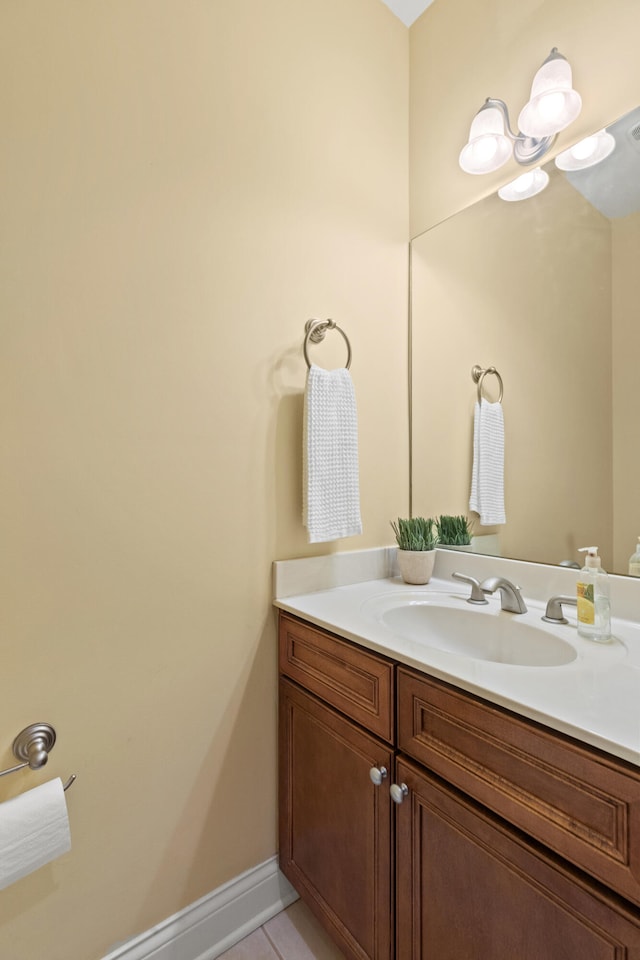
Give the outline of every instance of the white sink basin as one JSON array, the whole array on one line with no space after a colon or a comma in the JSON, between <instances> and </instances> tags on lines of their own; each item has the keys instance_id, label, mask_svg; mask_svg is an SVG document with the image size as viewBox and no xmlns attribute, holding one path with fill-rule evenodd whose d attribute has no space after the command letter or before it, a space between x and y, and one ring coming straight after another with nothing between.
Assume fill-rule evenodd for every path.
<instances>
[{"instance_id":1,"label":"white sink basin","mask_svg":"<svg viewBox=\"0 0 640 960\"><path fill-rule=\"evenodd\" d=\"M545 667L565 665L576 659L577 653L573 646L549 630L532 622L530 616L501 611L498 602L484 606L471 607L461 598L443 594L431 597L418 594L409 594L404 597L393 595L370 601L364 605L371 614L396 636L426 646L473 659L520 666Z\"/></svg>"}]
</instances>

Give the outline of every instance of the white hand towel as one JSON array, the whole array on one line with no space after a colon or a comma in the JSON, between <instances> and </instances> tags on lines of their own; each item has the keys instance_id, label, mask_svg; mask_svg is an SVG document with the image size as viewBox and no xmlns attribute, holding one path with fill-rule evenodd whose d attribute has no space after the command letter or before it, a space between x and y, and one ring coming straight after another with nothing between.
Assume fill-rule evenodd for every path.
<instances>
[{"instance_id":1,"label":"white hand towel","mask_svg":"<svg viewBox=\"0 0 640 960\"><path fill-rule=\"evenodd\" d=\"M476 402L474 416L473 463L469 508L479 514L481 525L505 524L506 520L504 504L504 423L502 406L499 402L491 403L483 398L480 403Z\"/></svg>"},{"instance_id":2,"label":"white hand towel","mask_svg":"<svg viewBox=\"0 0 640 960\"><path fill-rule=\"evenodd\" d=\"M304 460L303 481L303 521L308 530L310 542L321 542L362 534L362 526L360 512L357 419L354 387L347 368L327 370L312 364L308 371L305 395L303 451Z\"/></svg>"}]
</instances>

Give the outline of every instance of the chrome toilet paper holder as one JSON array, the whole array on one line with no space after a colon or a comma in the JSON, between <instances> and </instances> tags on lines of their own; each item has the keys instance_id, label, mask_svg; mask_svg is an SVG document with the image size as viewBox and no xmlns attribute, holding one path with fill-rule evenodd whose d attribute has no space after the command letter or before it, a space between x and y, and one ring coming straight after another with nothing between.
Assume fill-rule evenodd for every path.
<instances>
[{"instance_id":1,"label":"chrome toilet paper holder","mask_svg":"<svg viewBox=\"0 0 640 960\"><path fill-rule=\"evenodd\" d=\"M12 750L16 759L22 762L10 768L0 771L0 777L28 767L33 770L39 769L47 763L49 754L56 741L56 731L49 723L33 723L22 730L13 741ZM76 779L76 775L72 774L63 786L65 792Z\"/></svg>"}]
</instances>

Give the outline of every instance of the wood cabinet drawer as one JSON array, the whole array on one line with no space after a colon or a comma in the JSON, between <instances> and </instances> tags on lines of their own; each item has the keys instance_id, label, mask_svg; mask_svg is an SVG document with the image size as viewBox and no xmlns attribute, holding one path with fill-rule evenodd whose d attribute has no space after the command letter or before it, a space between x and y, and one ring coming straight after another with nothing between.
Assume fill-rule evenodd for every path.
<instances>
[{"instance_id":1,"label":"wood cabinet drawer","mask_svg":"<svg viewBox=\"0 0 640 960\"><path fill-rule=\"evenodd\" d=\"M394 664L386 659L282 613L279 620L279 649L280 671L370 731L391 744L394 732Z\"/></svg>"},{"instance_id":2,"label":"wood cabinet drawer","mask_svg":"<svg viewBox=\"0 0 640 960\"><path fill-rule=\"evenodd\" d=\"M405 668L398 668L399 749L475 799L636 904L640 904L640 772L631 765L590 748L439 681L426 678Z\"/></svg>"}]
</instances>

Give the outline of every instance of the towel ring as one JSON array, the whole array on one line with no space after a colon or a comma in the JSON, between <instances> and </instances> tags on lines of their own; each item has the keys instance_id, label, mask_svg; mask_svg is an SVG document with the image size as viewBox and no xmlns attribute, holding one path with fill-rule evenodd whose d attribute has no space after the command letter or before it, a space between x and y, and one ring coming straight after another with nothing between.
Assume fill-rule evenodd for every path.
<instances>
[{"instance_id":1,"label":"towel ring","mask_svg":"<svg viewBox=\"0 0 640 960\"><path fill-rule=\"evenodd\" d=\"M347 349L347 361L345 365L346 369L350 369L351 359L351 346L348 338L344 331L331 319L323 320L311 319L306 322L305 327L306 332L303 347L303 352L308 368L310 368L311 364L308 353L308 342L319 343L323 341L327 330L335 330L341 334L345 342Z\"/></svg>"},{"instance_id":2,"label":"towel ring","mask_svg":"<svg viewBox=\"0 0 640 960\"><path fill-rule=\"evenodd\" d=\"M484 378L487 374L491 374L497 377L499 384L499 393L498 402L502 402L504 392L502 379L497 369L493 366L483 369L478 365L474 365L471 372L473 381L478 385L477 390L478 402L481 402L482 398L482 387Z\"/></svg>"}]
</instances>

